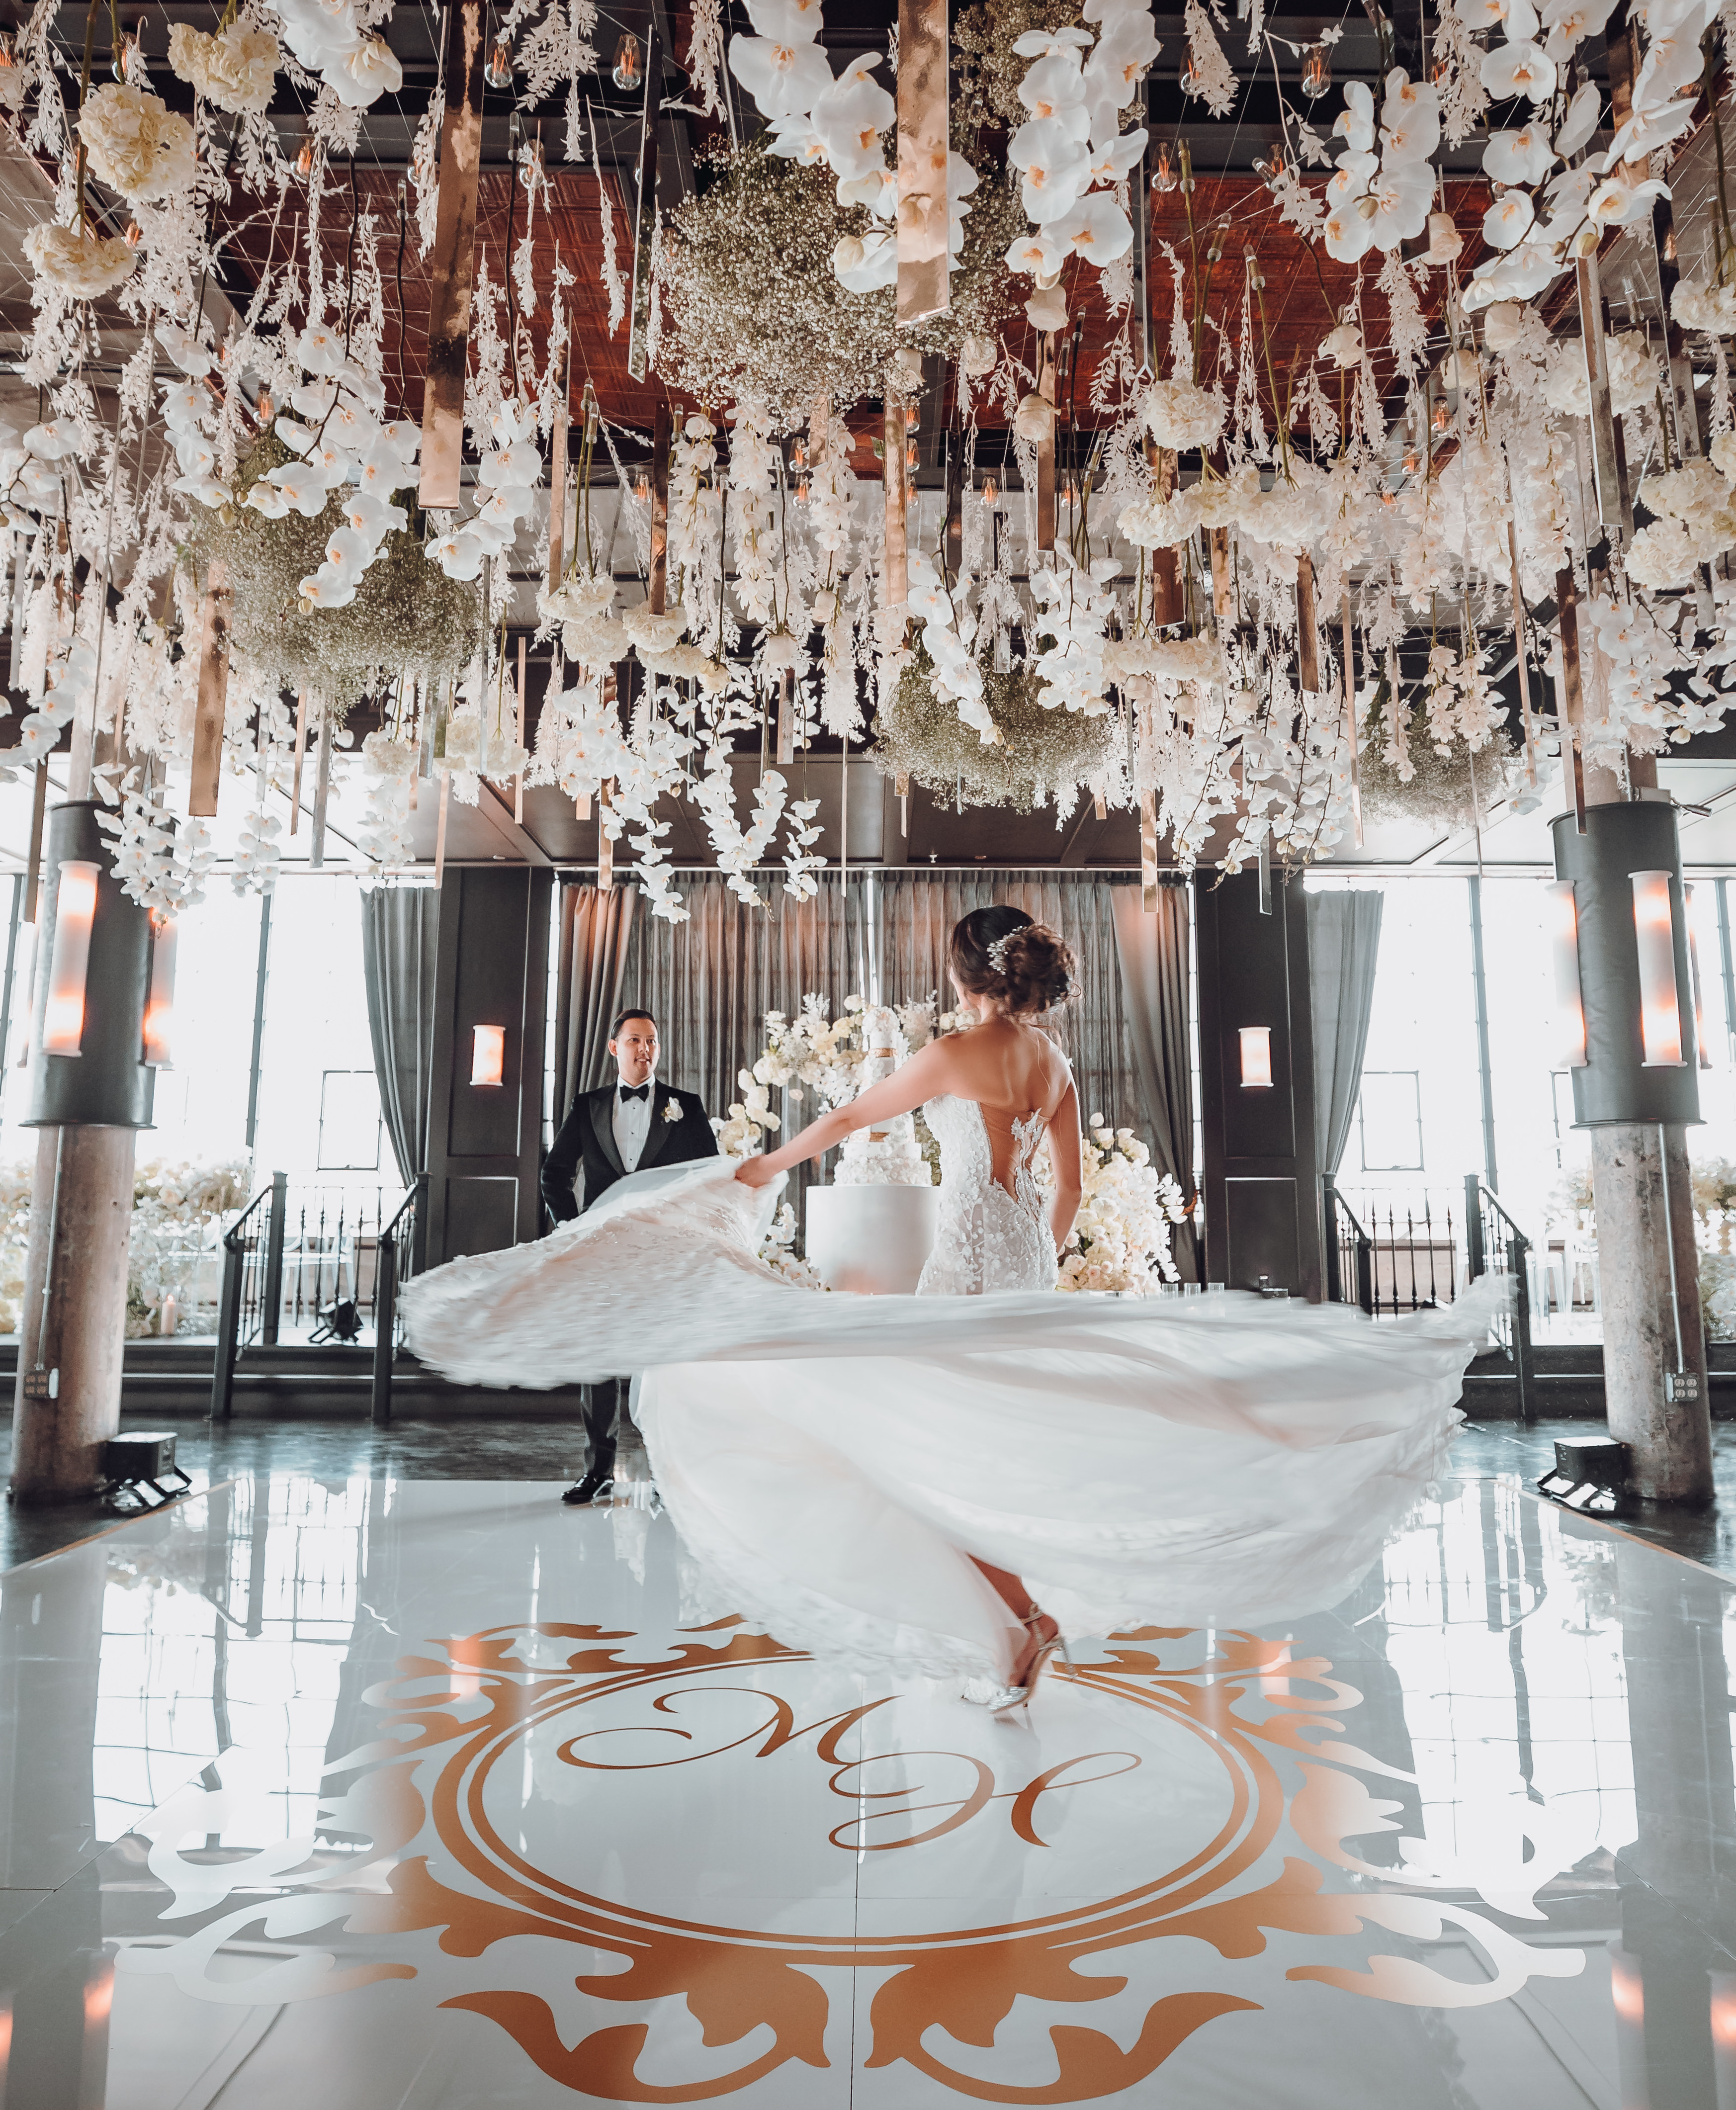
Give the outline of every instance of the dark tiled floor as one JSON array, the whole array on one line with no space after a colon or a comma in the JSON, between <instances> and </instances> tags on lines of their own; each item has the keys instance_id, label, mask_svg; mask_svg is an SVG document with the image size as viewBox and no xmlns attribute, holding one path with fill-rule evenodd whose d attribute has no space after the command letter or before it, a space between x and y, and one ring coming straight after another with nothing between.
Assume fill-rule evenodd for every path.
<instances>
[{"instance_id":1,"label":"dark tiled floor","mask_svg":"<svg viewBox=\"0 0 1736 2110\"><path fill-rule=\"evenodd\" d=\"M471 1420L402 1421L382 1433L362 1422L306 1419L242 1423L210 1433L203 1423L176 1421L179 1459L197 1487L264 1469L339 1484L356 1477L426 1480L570 1480L583 1471L587 1450L581 1430L549 1421L478 1417ZM1712 1424L1719 1502L1701 1513L1652 1505L1623 1520L1623 1528L1644 1540L1698 1561L1736 1582L1736 1420ZM1465 1478L1509 1474L1531 1487L1552 1462L1555 1437L1586 1433L1598 1425L1582 1419L1540 1421L1528 1430L1509 1420L1467 1423L1454 1449L1454 1465ZM92 1504L28 1511L0 1505L0 1569L76 1542L120 1521ZM0 1437L0 1477L10 1469L10 1429Z\"/></svg>"},{"instance_id":2,"label":"dark tiled floor","mask_svg":"<svg viewBox=\"0 0 1736 2110\"><path fill-rule=\"evenodd\" d=\"M1643 1504L1620 1521L1620 1528L1647 1542L1704 1564L1736 1582L1736 1420L1715 1420L1712 1426L1717 1500L1711 1508L1698 1511L1660 1504ZM1602 1424L1581 1419L1544 1420L1526 1429L1511 1421L1467 1423L1454 1447L1454 1463L1462 1475L1512 1474L1531 1487L1553 1463L1555 1438L1597 1433Z\"/></svg>"},{"instance_id":3,"label":"dark tiled floor","mask_svg":"<svg viewBox=\"0 0 1736 2110\"><path fill-rule=\"evenodd\" d=\"M471 1420L402 1421L382 1432L365 1422L302 1419L239 1423L212 1432L203 1422L165 1421L178 1434L177 1460L198 1487L264 1469L338 1484L358 1477L411 1480L572 1480L583 1471L588 1450L582 1429L547 1421L479 1417ZM29 1510L0 1504L0 1569L57 1551L122 1521L93 1503ZM11 1473L11 1429L0 1437L0 1479ZM149 1424L129 1416L128 1430Z\"/></svg>"}]
</instances>

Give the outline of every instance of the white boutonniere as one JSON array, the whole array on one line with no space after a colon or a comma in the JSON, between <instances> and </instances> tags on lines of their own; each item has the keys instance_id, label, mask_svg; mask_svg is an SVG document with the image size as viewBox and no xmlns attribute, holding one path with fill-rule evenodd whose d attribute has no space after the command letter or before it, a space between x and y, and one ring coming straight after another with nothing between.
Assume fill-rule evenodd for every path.
<instances>
[{"instance_id":1,"label":"white boutonniere","mask_svg":"<svg viewBox=\"0 0 1736 2110\"><path fill-rule=\"evenodd\" d=\"M671 1124L678 1122L682 1119L682 1111L678 1101L671 1096L666 1102L662 1110L662 1118L665 1123Z\"/></svg>"}]
</instances>

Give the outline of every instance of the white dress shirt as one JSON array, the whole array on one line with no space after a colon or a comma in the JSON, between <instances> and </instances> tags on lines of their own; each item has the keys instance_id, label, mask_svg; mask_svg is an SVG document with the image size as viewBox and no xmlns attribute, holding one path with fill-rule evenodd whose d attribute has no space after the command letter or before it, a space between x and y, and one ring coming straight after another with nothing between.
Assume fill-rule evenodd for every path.
<instances>
[{"instance_id":1,"label":"white dress shirt","mask_svg":"<svg viewBox=\"0 0 1736 2110\"><path fill-rule=\"evenodd\" d=\"M627 1174L635 1170L649 1136L656 1087L654 1080L651 1080L644 1098L625 1097L618 1081L613 1107L613 1133L622 1166Z\"/></svg>"}]
</instances>

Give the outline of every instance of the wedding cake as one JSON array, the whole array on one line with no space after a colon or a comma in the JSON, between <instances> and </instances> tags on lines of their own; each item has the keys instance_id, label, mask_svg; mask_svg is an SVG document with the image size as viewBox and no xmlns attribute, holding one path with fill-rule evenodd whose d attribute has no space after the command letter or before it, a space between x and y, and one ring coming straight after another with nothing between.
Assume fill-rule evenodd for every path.
<instances>
[{"instance_id":1,"label":"wedding cake","mask_svg":"<svg viewBox=\"0 0 1736 2110\"><path fill-rule=\"evenodd\" d=\"M832 1181L833 1186L932 1186L932 1174L916 1141L913 1117L906 1113L893 1117L882 1125L857 1130L843 1143ZM861 1029L866 1053L858 1068L858 1096L890 1075L907 1057L908 1044L895 1011L889 1007L870 1006L865 1011Z\"/></svg>"},{"instance_id":2,"label":"wedding cake","mask_svg":"<svg viewBox=\"0 0 1736 2110\"><path fill-rule=\"evenodd\" d=\"M807 1198L806 1248L808 1260L828 1288L866 1294L909 1294L915 1290L935 1236L939 1197L917 1143L912 1116L906 1113L874 1127L857 1130L844 1141L830 1185L811 1189ZM888 1075L905 1058L909 1047L895 1012L888 1007L870 1005L864 1013L861 1029L866 1054L857 1069L858 1095Z\"/></svg>"}]
</instances>

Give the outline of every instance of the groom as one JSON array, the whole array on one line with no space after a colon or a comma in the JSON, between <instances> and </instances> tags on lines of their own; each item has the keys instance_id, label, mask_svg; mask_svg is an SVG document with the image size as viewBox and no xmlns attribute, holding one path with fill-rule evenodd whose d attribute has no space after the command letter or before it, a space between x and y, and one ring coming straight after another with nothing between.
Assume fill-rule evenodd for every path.
<instances>
[{"instance_id":1,"label":"groom","mask_svg":"<svg viewBox=\"0 0 1736 2110\"><path fill-rule=\"evenodd\" d=\"M658 1164L672 1165L717 1155L717 1143L700 1098L655 1081L659 1044L656 1024L650 1013L636 1008L623 1011L614 1021L608 1048L617 1066L617 1080L595 1091L577 1093L541 1170L540 1184L545 1204L556 1222L571 1221L626 1175ZM585 1387L584 1419L590 1445L590 1465L582 1479L562 1497L568 1505L586 1505L612 1489L622 1380L613 1379ZM582 1203L575 1193L575 1176L582 1171Z\"/></svg>"}]
</instances>

